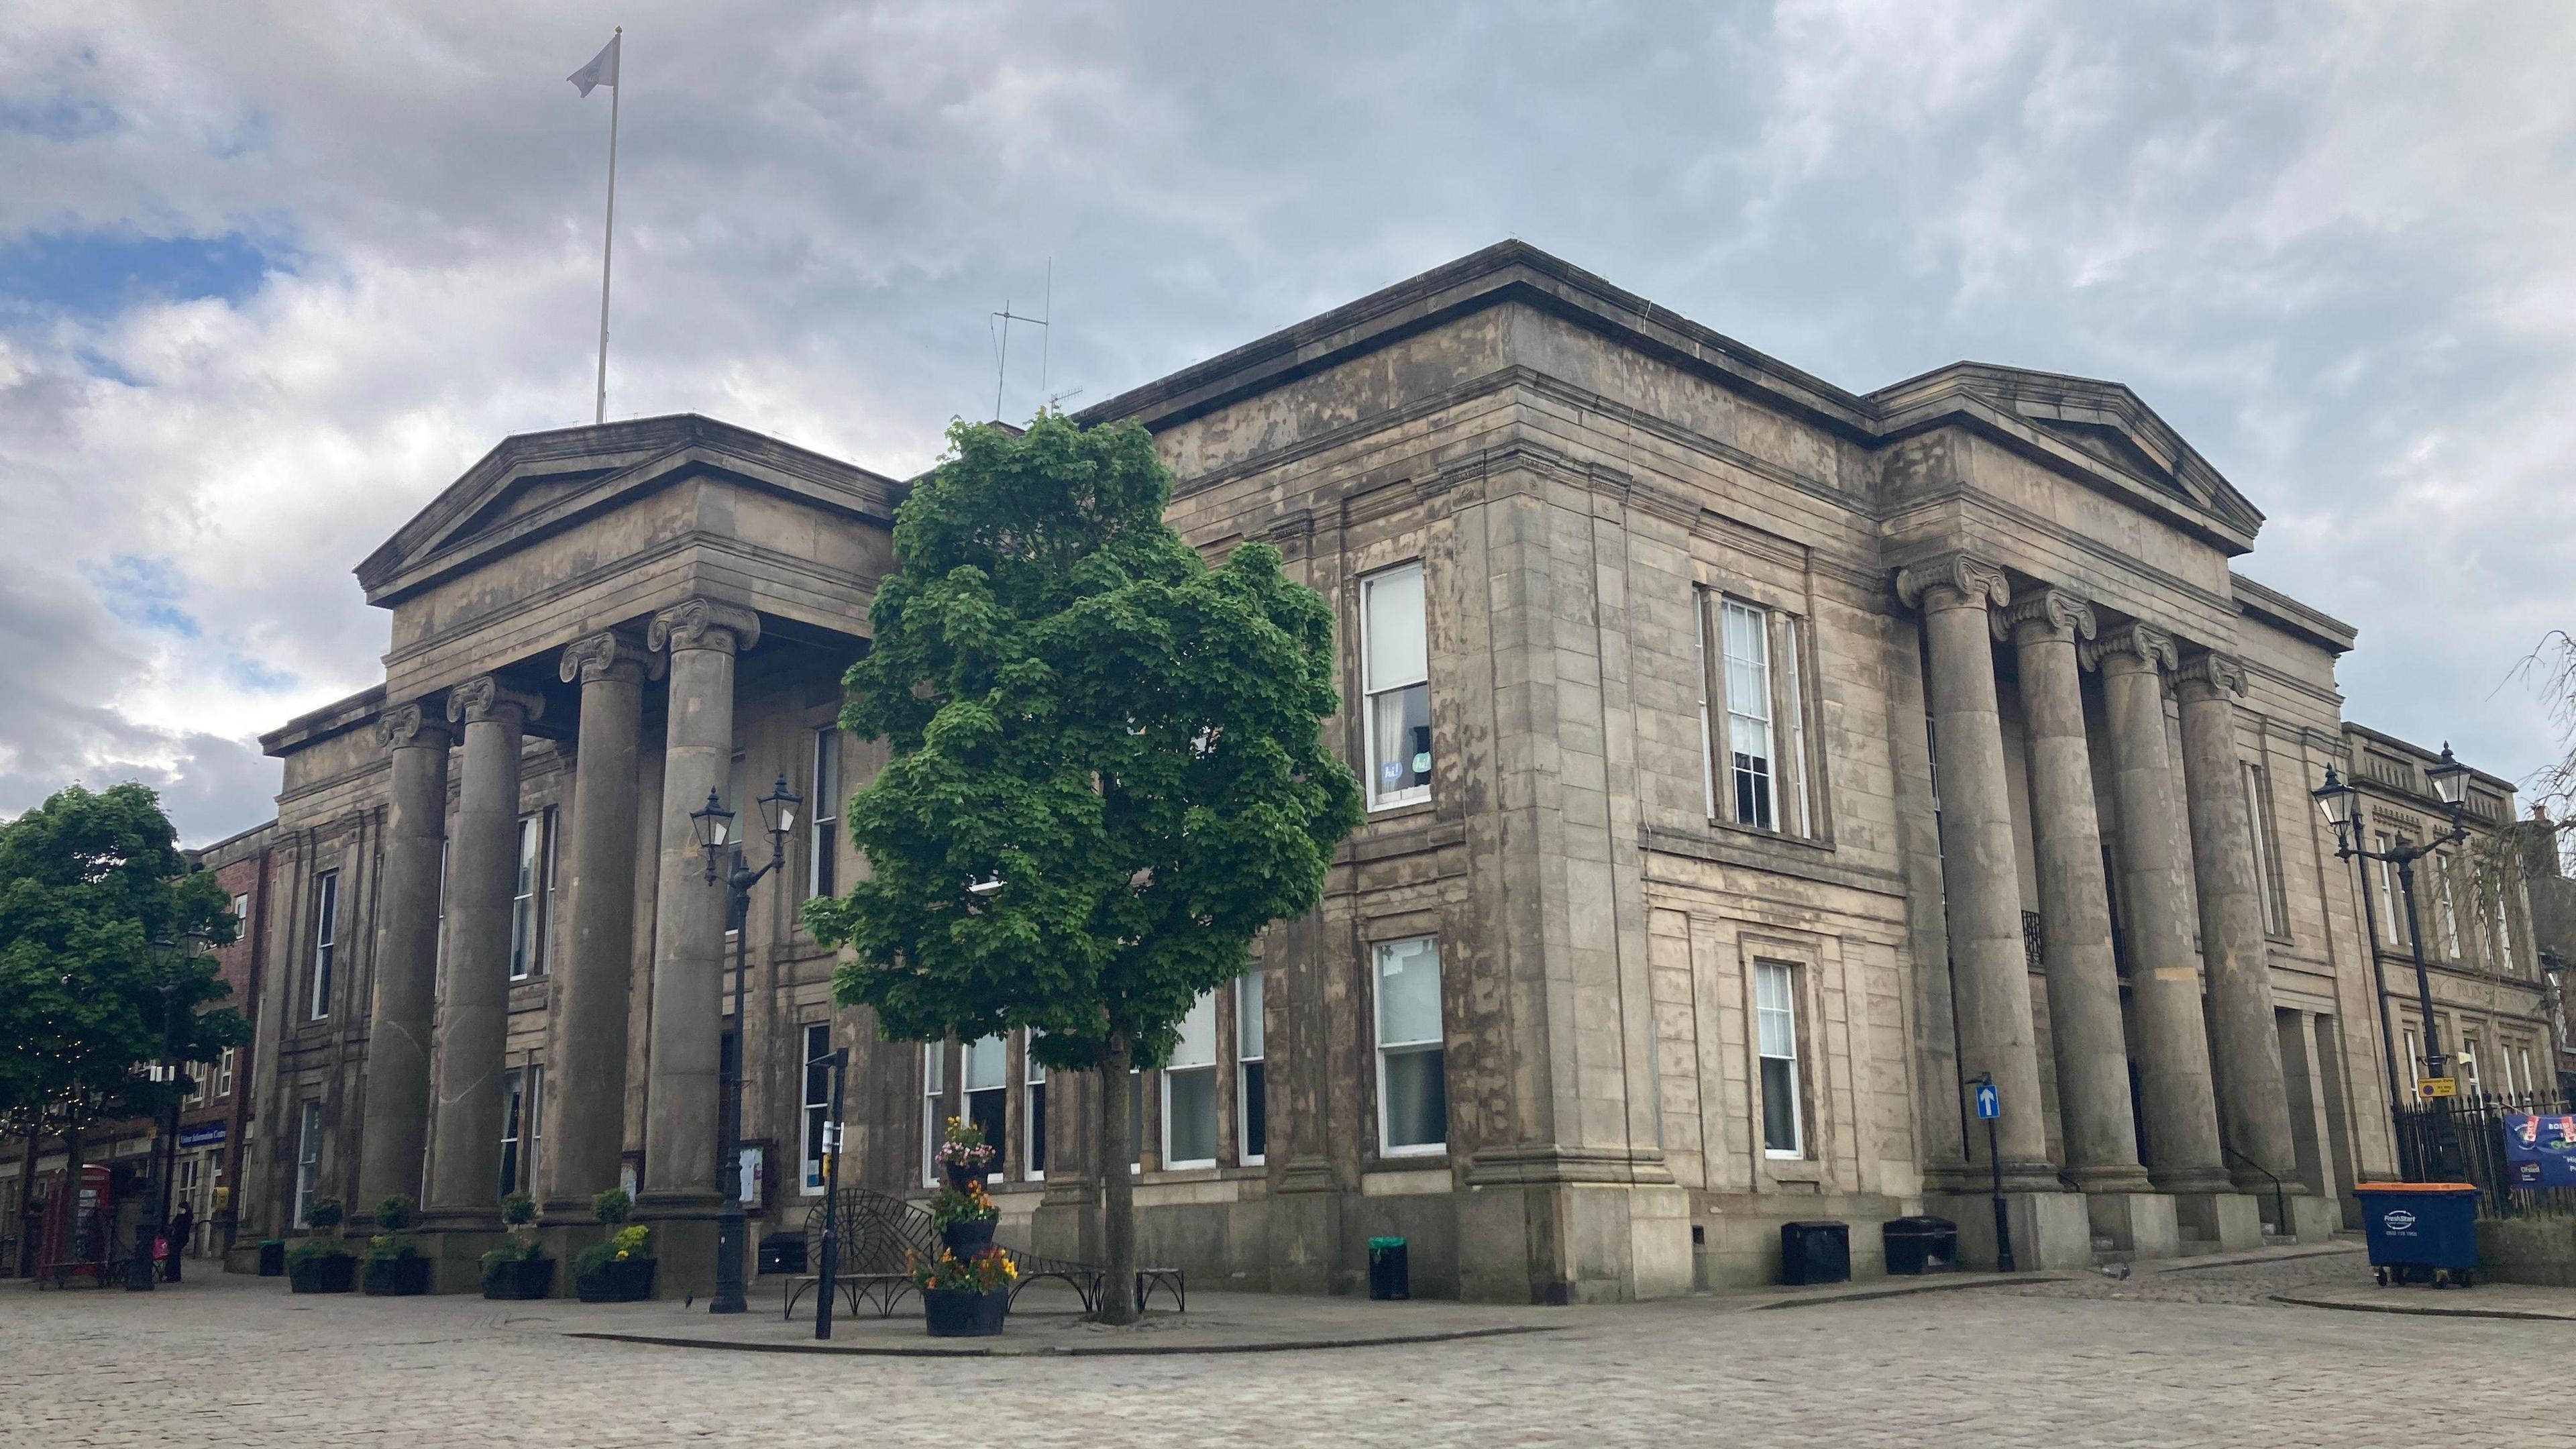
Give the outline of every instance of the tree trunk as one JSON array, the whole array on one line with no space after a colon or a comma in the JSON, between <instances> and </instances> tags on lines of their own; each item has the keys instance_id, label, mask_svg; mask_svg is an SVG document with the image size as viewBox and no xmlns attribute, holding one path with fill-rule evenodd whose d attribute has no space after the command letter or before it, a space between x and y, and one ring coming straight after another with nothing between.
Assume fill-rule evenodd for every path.
<instances>
[{"instance_id":1,"label":"tree trunk","mask_svg":"<svg viewBox=\"0 0 2576 1449\"><path fill-rule=\"evenodd\" d=\"M1129 1165L1136 1155L1136 1144L1129 1141L1132 1045L1124 1033L1114 1031L1099 1056L1102 1109L1099 1131L1099 1168L1104 1189L1104 1229L1107 1277L1097 1308L1099 1322L1124 1325L1138 1318L1133 1292L1136 1264L1133 1212L1134 1177Z\"/></svg>"}]
</instances>

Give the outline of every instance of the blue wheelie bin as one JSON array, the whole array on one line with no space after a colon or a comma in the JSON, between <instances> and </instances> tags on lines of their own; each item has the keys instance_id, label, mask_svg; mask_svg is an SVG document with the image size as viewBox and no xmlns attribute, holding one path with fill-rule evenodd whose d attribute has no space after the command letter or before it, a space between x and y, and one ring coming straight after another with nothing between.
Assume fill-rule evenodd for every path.
<instances>
[{"instance_id":1,"label":"blue wheelie bin","mask_svg":"<svg viewBox=\"0 0 2576 1449\"><path fill-rule=\"evenodd\" d=\"M2380 1284L2423 1282L2438 1288L2450 1283L2468 1287L2479 1264L2474 1236L2478 1187L2464 1183L2382 1183L2357 1183L2355 1191L2362 1208L2370 1260Z\"/></svg>"}]
</instances>

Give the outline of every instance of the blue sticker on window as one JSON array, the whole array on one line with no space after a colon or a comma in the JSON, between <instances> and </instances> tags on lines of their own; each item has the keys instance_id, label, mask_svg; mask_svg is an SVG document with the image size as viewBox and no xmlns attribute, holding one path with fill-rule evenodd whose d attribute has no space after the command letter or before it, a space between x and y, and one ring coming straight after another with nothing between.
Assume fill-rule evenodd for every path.
<instances>
[{"instance_id":1,"label":"blue sticker on window","mask_svg":"<svg viewBox=\"0 0 2576 1449\"><path fill-rule=\"evenodd\" d=\"M1390 784L1397 783L1403 772L1401 761L1389 760L1382 765L1381 770L1382 782Z\"/></svg>"}]
</instances>

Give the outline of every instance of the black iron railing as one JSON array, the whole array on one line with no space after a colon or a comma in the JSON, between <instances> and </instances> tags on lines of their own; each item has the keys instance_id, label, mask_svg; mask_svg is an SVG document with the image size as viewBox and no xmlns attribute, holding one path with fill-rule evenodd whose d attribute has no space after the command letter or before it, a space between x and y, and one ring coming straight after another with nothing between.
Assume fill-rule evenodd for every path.
<instances>
[{"instance_id":1,"label":"black iron railing","mask_svg":"<svg viewBox=\"0 0 2576 1449\"><path fill-rule=\"evenodd\" d=\"M2527 1186L2519 1182L2507 1146L2508 1117L2518 1114L2550 1116L2576 1112L2566 1098L2552 1094L2499 1094L2469 1093L2451 1100L2446 1106L2414 1105L2399 1108L2394 1114L2401 1171L2409 1180L2425 1180L2425 1165L2437 1160L2436 1145L2445 1126L2457 1144L2462 1179L2479 1187L2479 1210L2482 1217L2576 1215L2576 1187Z\"/></svg>"}]
</instances>

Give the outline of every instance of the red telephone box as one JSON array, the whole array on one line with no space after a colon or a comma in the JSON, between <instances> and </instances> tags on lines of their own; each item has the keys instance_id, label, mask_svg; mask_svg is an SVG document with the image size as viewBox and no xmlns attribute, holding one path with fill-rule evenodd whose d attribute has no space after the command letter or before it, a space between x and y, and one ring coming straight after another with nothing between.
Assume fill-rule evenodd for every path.
<instances>
[{"instance_id":1,"label":"red telephone box","mask_svg":"<svg viewBox=\"0 0 2576 1449\"><path fill-rule=\"evenodd\" d=\"M46 1194L41 1221L37 1273L39 1286L65 1287L74 1277L86 1277L93 1286L107 1286L109 1259L115 1247L112 1230L114 1205L111 1195L112 1172L108 1164L83 1164L81 1190L76 1194L64 1190L65 1174L60 1168L40 1176Z\"/></svg>"}]
</instances>

